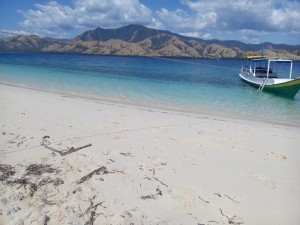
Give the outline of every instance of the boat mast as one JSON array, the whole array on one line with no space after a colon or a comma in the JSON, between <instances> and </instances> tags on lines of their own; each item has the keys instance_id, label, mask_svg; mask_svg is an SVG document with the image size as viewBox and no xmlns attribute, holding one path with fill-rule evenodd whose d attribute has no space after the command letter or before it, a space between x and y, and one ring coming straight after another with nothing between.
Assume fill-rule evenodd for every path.
<instances>
[{"instance_id":1,"label":"boat mast","mask_svg":"<svg viewBox=\"0 0 300 225\"><path fill-rule=\"evenodd\" d=\"M290 70L290 79L292 79L292 73L293 61L291 61Z\"/></svg>"},{"instance_id":2,"label":"boat mast","mask_svg":"<svg viewBox=\"0 0 300 225\"><path fill-rule=\"evenodd\" d=\"M267 79L269 77L269 73L270 65L270 60L268 60L267 73Z\"/></svg>"}]
</instances>

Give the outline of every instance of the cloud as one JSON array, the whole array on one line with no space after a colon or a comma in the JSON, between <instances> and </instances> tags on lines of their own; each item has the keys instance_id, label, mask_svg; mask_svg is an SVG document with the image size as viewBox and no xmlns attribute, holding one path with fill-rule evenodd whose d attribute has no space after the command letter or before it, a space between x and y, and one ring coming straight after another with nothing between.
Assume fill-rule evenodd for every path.
<instances>
[{"instance_id":1,"label":"cloud","mask_svg":"<svg viewBox=\"0 0 300 225\"><path fill-rule=\"evenodd\" d=\"M44 5L42 4L35 4L35 10L22 11L18 11L24 16L25 20L21 22L21 26L29 28L33 28L36 30L43 30L54 31L58 29L65 30L71 30L74 25L73 9L67 6L61 5L54 1Z\"/></svg>"},{"instance_id":2,"label":"cloud","mask_svg":"<svg viewBox=\"0 0 300 225\"><path fill-rule=\"evenodd\" d=\"M52 1L42 4L34 4L34 9L19 11L25 19L20 23L24 30L44 36L68 38L72 35L74 36L84 31L98 27L109 28L115 28L130 24L139 24L158 29L165 29L174 32L204 39L210 39L214 38L223 39L230 33L234 33L236 39L245 40L257 40L261 37L265 37L272 34L278 34L296 37L300 36L300 2L296 0L227 0L180 0L182 7L175 10L170 10L166 8L162 8L154 12L138 0L72 0L73 5L64 5L56 1Z\"/></svg>"},{"instance_id":3,"label":"cloud","mask_svg":"<svg viewBox=\"0 0 300 225\"><path fill-rule=\"evenodd\" d=\"M181 3L187 7L189 11L189 13L180 9L174 11L170 11L166 9L159 9L156 13L161 22L171 30L175 32L185 33L190 32L204 32L211 33L213 30L219 32L241 32L247 30L254 31L257 35L275 32L283 32L293 34L300 34L300 5L299 1L289 0L284 1L280 0L225 0L181 0Z\"/></svg>"},{"instance_id":4,"label":"cloud","mask_svg":"<svg viewBox=\"0 0 300 225\"><path fill-rule=\"evenodd\" d=\"M207 34L202 35L202 38L206 40L212 39L212 35L209 33L205 33Z\"/></svg>"},{"instance_id":5,"label":"cloud","mask_svg":"<svg viewBox=\"0 0 300 225\"><path fill-rule=\"evenodd\" d=\"M29 33L23 30L15 30L1 29L2 34L9 36L22 35L29 35Z\"/></svg>"},{"instance_id":6,"label":"cloud","mask_svg":"<svg viewBox=\"0 0 300 225\"><path fill-rule=\"evenodd\" d=\"M74 15L78 18L77 23L86 27L94 27L97 25L104 27L117 27L121 25L127 25L132 23L147 24L151 24L152 20L152 11L144 5L137 0L77 0L75 3Z\"/></svg>"},{"instance_id":7,"label":"cloud","mask_svg":"<svg viewBox=\"0 0 300 225\"><path fill-rule=\"evenodd\" d=\"M186 32L188 33L181 33L179 34L185 36L189 37L200 38L206 40L212 39L212 35L209 33L192 32Z\"/></svg>"},{"instance_id":8,"label":"cloud","mask_svg":"<svg viewBox=\"0 0 300 225\"><path fill-rule=\"evenodd\" d=\"M241 35L241 40L247 43L259 43L260 38L261 38L268 35L268 32L255 30L244 29L240 31Z\"/></svg>"},{"instance_id":9,"label":"cloud","mask_svg":"<svg viewBox=\"0 0 300 225\"><path fill-rule=\"evenodd\" d=\"M156 13L159 19L165 27L171 28L174 30L180 30L180 32L187 32L200 31L204 30L208 27L215 27L216 17L217 17L215 13L214 12L210 12L205 14L199 14L196 12L189 14L182 10L183 9L178 9L175 11L168 11L167 9L163 8L160 10L156 11Z\"/></svg>"},{"instance_id":10,"label":"cloud","mask_svg":"<svg viewBox=\"0 0 300 225\"><path fill-rule=\"evenodd\" d=\"M134 23L156 27L162 26L152 16L152 11L137 0L74 0L72 6L68 6L62 5L55 1L52 1L45 4L34 4L35 9L24 11L18 11L24 16L25 20L21 24L22 27L30 29L34 32L38 32L39 34L55 36L64 33L70 32L73 30L80 30L82 31L100 26L104 28L112 28Z\"/></svg>"},{"instance_id":11,"label":"cloud","mask_svg":"<svg viewBox=\"0 0 300 225\"><path fill-rule=\"evenodd\" d=\"M12 36L21 35L29 35L31 34L23 30L15 30L1 29L0 38L4 38Z\"/></svg>"}]
</instances>

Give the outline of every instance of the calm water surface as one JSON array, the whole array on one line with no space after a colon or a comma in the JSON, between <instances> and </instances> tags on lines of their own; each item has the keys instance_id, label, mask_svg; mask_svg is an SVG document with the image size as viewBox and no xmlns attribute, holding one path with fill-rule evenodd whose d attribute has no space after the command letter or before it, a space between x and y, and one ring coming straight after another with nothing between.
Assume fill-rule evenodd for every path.
<instances>
[{"instance_id":1,"label":"calm water surface","mask_svg":"<svg viewBox=\"0 0 300 225\"><path fill-rule=\"evenodd\" d=\"M123 102L188 111L193 112L202 112L218 114L225 114L240 117L254 117L258 119L276 120L300 125L300 94L298 93L294 100L290 100L266 93L261 93L241 81L238 76L239 69L244 64L244 60L219 60L191 59L167 60L154 58L132 57L121 57L78 55L54 54L18 54L0 53L0 82L57 92L68 94L73 94L93 98L111 99ZM300 62L294 62L293 74L300 77Z\"/></svg>"}]
</instances>

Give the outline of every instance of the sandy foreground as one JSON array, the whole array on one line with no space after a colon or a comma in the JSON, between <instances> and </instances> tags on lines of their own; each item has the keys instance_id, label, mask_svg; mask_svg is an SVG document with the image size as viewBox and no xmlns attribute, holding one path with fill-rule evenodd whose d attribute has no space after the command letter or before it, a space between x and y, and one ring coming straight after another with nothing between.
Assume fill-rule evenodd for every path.
<instances>
[{"instance_id":1,"label":"sandy foreground","mask_svg":"<svg viewBox=\"0 0 300 225\"><path fill-rule=\"evenodd\" d=\"M227 224L272 225L281 224L298 225L300 221L300 127L206 115L177 112L84 99L8 86L0 84L0 224L139 224L189 224L202 225ZM70 153L66 152L89 144L93 145Z\"/></svg>"}]
</instances>

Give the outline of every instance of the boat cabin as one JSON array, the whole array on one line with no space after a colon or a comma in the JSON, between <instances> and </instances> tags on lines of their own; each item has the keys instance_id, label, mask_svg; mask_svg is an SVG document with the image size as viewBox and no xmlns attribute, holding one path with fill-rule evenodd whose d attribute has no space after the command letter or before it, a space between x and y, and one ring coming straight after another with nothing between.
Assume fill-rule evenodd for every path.
<instances>
[{"instance_id":1,"label":"boat cabin","mask_svg":"<svg viewBox=\"0 0 300 225\"><path fill-rule=\"evenodd\" d=\"M255 77L266 78L277 78L278 76L279 69L278 64L283 63L289 63L290 65L289 77L291 80L292 68L292 60L284 59L270 59L263 58L259 59L251 59L250 64L249 66L245 66L242 68L242 72Z\"/></svg>"}]
</instances>

